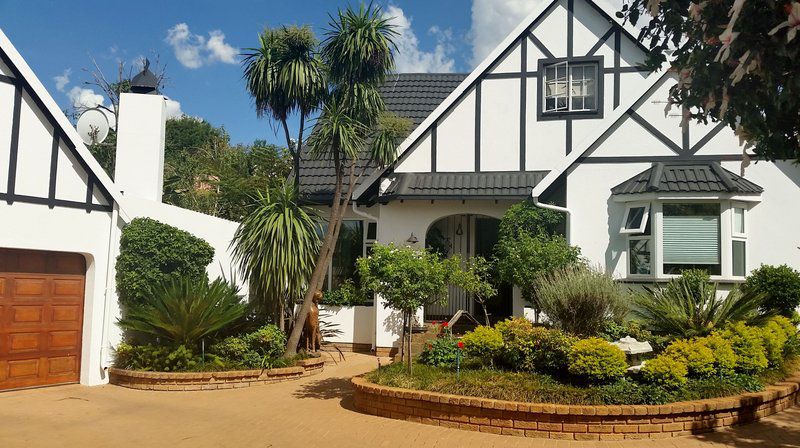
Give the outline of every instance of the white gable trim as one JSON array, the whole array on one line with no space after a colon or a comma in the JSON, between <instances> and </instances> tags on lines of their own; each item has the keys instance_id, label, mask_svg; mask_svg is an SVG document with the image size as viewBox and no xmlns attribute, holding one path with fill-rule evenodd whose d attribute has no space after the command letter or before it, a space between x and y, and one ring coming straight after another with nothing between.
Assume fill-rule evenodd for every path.
<instances>
[{"instance_id":1,"label":"white gable trim","mask_svg":"<svg viewBox=\"0 0 800 448\"><path fill-rule=\"evenodd\" d=\"M124 212L123 204L124 200L121 193L90 152L72 125L44 86L2 30L0 28L0 55L15 74L9 81L17 83L26 90L33 99L43 107L42 113L49 115L54 125L58 127L62 135L74 149L81 161L88 169L89 173L118 205L123 218L128 221L127 216Z\"/></svg>"},{"instance_id":2,"label":"white gable trim","mask_svg":"<svg viewBox=\"0 0 800 448\"><path fill-rule=\"evenodd\" d=\"M395 161L384 168L376 170L365 179L353 192L353 200L359 199L376 180L402 162L414 148L415 144L424 137L427 132L465 95L472 89L476 82L512 49L514 43L526 36L530 30L555 6L562 0L551 0L535 10L510 33L505 38L469 75L443 102L400 144L397 150L398 156ZM591 0L576 0L585 2L607 18L614 26L618 26L624 35L645 51L647 50L634 36L635 28L628 23L620 23L614 19L614 13L609 11L603 6L597 4ZM536 38L531 33L531 37Z\"/></svg>"}]
</instances>

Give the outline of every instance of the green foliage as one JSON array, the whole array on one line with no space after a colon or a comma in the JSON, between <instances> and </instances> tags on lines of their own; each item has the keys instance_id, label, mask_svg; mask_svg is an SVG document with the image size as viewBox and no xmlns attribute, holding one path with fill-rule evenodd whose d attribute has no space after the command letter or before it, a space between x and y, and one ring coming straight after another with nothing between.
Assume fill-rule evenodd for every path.
<instances>
[{"instance_id":1,"label":"green foliage","mask_svg":"<svg viewBox=\"0 0 800 448\"><path fill-rule=\"evenodd\" d=\"M199 357L194 355L192 350L183 345L172 348L167 346L146 344L147 345L135 345L123 342L114 349L114 366L122 369L167 372L191 371L203 362Z\"/></svg>"},{"instance_id":2,"label":"green foliage","mask_svg":"<svg viewBox=\"0 0 800 448\"><path fill-rule=\"evenodd\" d=\"M494 365L494 360L499 358L503 348L503 340L502 333L498 330L494 328L486 326L478 326L475 330L466 333L461 339L464 345L464 352L469 356L479 360L484 365Z\"/></svg>"},{"instance_id":3,"label":"green foliage","mask_svg":"<svg viewBox=\"0 0 800 448\"><path fill-rule=\"evenodd\" d=\"M785 353L784 349L787 342L791 336L794 336L794 332L791 331L786 324L792 325L786 320L779 320L774 318L767 321L760 329L762 341L765 349L765 353L769 362L770 366L778 366L782 364L785 357ZM782 319L787 319L781 316Z\"/></svg>"},{"instance_id":4,"label":"green foliage","mask_svg":"<svg viewBox=\"0 0 800 448\"><path fill-rule=\"evenodd\" d=\"M231 243L234 257L241 271L245 273L251 288L251 301L263 315L273 312L278 322L283 316L283 310L303 296L319 249L320 224L317 212L310 206L300 205L296 190L288 183L279 188L257 196L257 204L239 225Z\"/></svg>"},{"instance_id":5,"label":"green foliage","mask_svg":"<svg viewBox=\"0 0 800 448\"><path fill-rule=\"evenodd\" d=\"M765 295L762 305L762 310L767 313L775 313L790 318L800 304L800 273L784 264L779 266L763 265L750 273L742 289Z\"/></svg>"},{"instance_id":6,"label":"green foliage","mask_svg":"<svg viewBox=\"0 0 800 448\"><path fill-rule=\"evenodd\" d=\"M424 347L419 357L419 362L425 365L440 367L446 367L455 366L457 359L459 349L456 339L449 330L445 329L431 342Z\"/></svg>"},{"instance_id":7,"label":"green foliage","mask_svg":"<svg viewBox=\"0 0 800 448\"><path fill-rule=\"evenodd\" d=\"M515 370L544 372L549 373L566 373L568 362L568 355L572 346L578 339L559 330L551 330L541 327L536 327L525 318L519 317L499 322L495 328L500 332L504 343L501 358L505 365Z\"/></svg>"},{"instance_id":8,"label":"green foliage","mask_svg":"<svg viewBox=\"0 0 800 448\"><path fill-rule=\"evenodd\" d=\"M228 364L248 368L271 368L275 366L275 361L283 355L286 342L286 336L276 325L266 325L252 332L242 335L228 337L210 347L209 352L216 354L225 360Z\"/></svg>"},{"instance_id":9,"label":"green foliage","mask_svg":"<svg viewBox=\"0 0 800 448\"><path fill-rule=\"evenodd\" d=\"M669 100L678 107L691 112L690 117L702 122L721 121L737 131L758 156L768 159L796 159L800 154L800 122L797 118L800 111L800 85L796 81L799 76L797 31L792 18L800 15L800 5L796 2L723 0L703 2L688 0L655 1L651 0L628 0L618 15L642 26L639 39L650 48L648 64L653 70L661 67L668 60L672 70L681 76L680 82L670 90Z\"/></svg>"},{"instance_id":10,"label":"green foliage","mask_svg":"<svg viewBox=\"0 0 800 448\"><path fill-rule=\"evenodd\" d=\"M713 333L697 340L710 349L714 357L714 367L717 372L721 374L730 374L734 369L737 363L737 358L733 348L732 344L718 333Z\"/></svg>"},{"instance_id":11,"label":"green foliage","mask_svg":"<svg viewBox=\"0 0 800 448\"><path fill-rule=\"evenodd\" d=\"M681 294L688 293L697 300L701 300L706 287L710 282L710 275L707 270L701 269L687 269L682 271L681 270L680 280L669 282L666 286L670 294Z\"/></svg>"},{"instance_id":12,"label":"green foliage","mask_svg":"<svg viewBox=\"0 0 800 448\"><path fill-rule=\"evenodd\" d=\"M755 327L748 326L742 322L737 322L723 329L720 334L723 338L727 339L731 344L737 359L736 366L736 370L743 373L754 374L758 373L767 368L769 362L766 356L760 329Z\"/></svg>"},{"instance_id":13,"label":"green foliage","mask_svg":"<svg viewBox=\"0 0 800 448\"><path fill-rule=\"evenodd\" d=\"M358 272L365 290L375 292L384 300L384 304L393 309L409 313L426 304L441 303L446 297L447 287L459 269L459 260L454 258L442 260L433 252L407 247L398 247L393 244L385 245L374 245L370 256L359 258L357 262Z\"/></svg>"},{"instance_id":14,"label":"green foliage","mask_svg":"<svg viewBox=\"0 0 800 448\"><path fill-rule=\"evenodd\" d=\"M707 377L712 376L716 373L714 352L706 345L704 340L700 339L695 339L689 340L685 339L683 340L676 340L669 345L664 352L664 356L670 357L685 364L688 369L688 374L697 377Z\"/></svg>"},{"instance_id":15,"label":"green foliage","mask_svg":"<svg viewBox=\"0 0 800 448\"><path fill-rule=\"evenodd\" d=\"M563 214L555 211L538 207L531 201L524 201L512 205L505 212L499 227L499 236L501 239L506 238L517 238L520 234L537 235L542 234L551 235L555 235L565 219Z\"/></svg>"},{"instance_id":16,"label":"green foliage","mask_svg":"<svg viewBox=\"0 0 800 448\"><path fill-rule=\"evenodd\" d=\"M576 341L570 349L568 357L568 373L591 383L608 383L624 376L627 369L626 357L622 350L606 341L595 337Z\"/></svg>"},{"instance_id":17,"label":"green foliage","mask_svg":"<svg viewBox=\"0 0 800 448\"><path fill-rule=\"evenodd\" d=\"M191 348L197 347L201 339L211 336L240 319L246 311L246 305L239 294L238 288L221 279L216 280L209 284L205 279L180 278L168 281L153 289L138 306L132 307L118 322L119 326L128 333L129 337L151 340L159 340L168 345L184 345Z\"/></svg>"},{"instance_id":18,"label":"green foliage","mask_svg":"<svg viewBox=\"0 0 800 448\"><path fill-rule=\"evenodd\" d=\"M647 361L640 371L645 382L658 385L668 389L677 389L684 385L687 381L688 367L684 361L669 355L661 355L651 360Z\"/></svg>"},{"instance_id":19,"label":"green foliage","mask_svg":"<svg viewBox=\"0 0 800 448\"><path fill-rule=\"evenodd\" d=\"M594 336L599 334L605 322L612 321L621 321L628 309L626 297L619 284L610 276L598 270L578 265L570 266L539 274L535 283L536 294L542 310L554 326L569 333L586 336Z\"/></svg>"},{"instance_id":20,"label":"green foliage","mask_svg":"<svg viewBox=\"0 0 800 448\"><path fill-rule=\"evenodd\" d=\"M329 306L335 306L350 307L364 305L367 301L367 300L362 290L355 285L352 279L346 279L339 287L332 290L325 291L321 304Z\"/></svg>"},{"instance_id":21,"label":"green foliage","mask_svg":"<svg viewBox=\"0 0 800 448\"><path fill-rule=\"evenodd\" d=\"M520 288L524 299L533 305L536 310L541 309L536 292L536 284L537 275L578 263L580 255L580 249L575 246L570 246L564 237L557 235L551 236L543 234L531 235L527 233L521 233L515 238L501 238L495 248L496 258L495 262L501 279L506 282L516 285Z\"/></svg>"},{"instance_id":22,"label":"green foliage","mask_svg":"<svg viewBox=\"0 0 800 448\"><path fill-rule=\"evenodd\" d=\"M492 265L485 258L478 256L469 259L466 264L466 268L456 271L453 282L460 287L482 306L487 325L489 325L489 318L486 306L488 301L497 295L497 290L491 282L491 277Z\"/></svg>"},{"instance_id":23,"label":"green foliage","mask_svg":"<svg viewBox=\"0 0 800 448\"><path fill-rule=\"evenodd\" d=\"M122 231L119 254L116 265L116 280L120 303L127 306L145 303L151 290L164 282L184 277L199 280L206 280L206 267L213 260L214 250L207 242L187 232L149 218L135 218Z\"/></svg>"},{"instance_id":24,"label":"green foliage","mask_svg":"<svg viewBox=\"0 0 800 448\"><path fill-rule=\"evenodd\" d=\"M606 339L610 342L614 342L624 337L630 336L640 341L648 341L653 348L654 352L658 353L664 349L669 342L669 338L664 336L656 335L643 328L639 322L630 320L619 323L611 320L605 322L600 332L599 337Z\"/></svg>"},{"instance_id":25,"label":"green foliage","mask_svg":"<svg viewBox=\"0 0 800 448\"><path fill-rule=\"evenodd\" d=\"M728 323L742 321L757 321L761 316L757 313L763 296L748 291L744 292L734 287L723 300L717 299L717 285L701 281L702 275L689 271L686 275L670 281L665 287L655 288L645 287L645 292L634 295L634 306L632 313L644 322L646 328L657 334L685 338L706 335Z\"/></svg>"}]
</instances>

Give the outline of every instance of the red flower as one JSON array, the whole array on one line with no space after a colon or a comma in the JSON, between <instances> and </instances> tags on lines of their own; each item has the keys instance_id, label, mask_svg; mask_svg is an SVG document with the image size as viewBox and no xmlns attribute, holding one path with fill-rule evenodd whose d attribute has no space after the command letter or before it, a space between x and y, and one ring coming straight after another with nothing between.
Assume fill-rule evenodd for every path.
<instances>
[{"instance_id":1,"label":"red flower","mask_svg":"<svg viewBox=\"0 0 800 448\"><path fill-rule=\"evenodd\" d=\"M438 321L434 321L432 322L434 326L440 325L439 324L439 322Z\"/></svg>"},{"instance_id":2,"label":"red flower","mask_svg":"<svg viewBox=\"0 0 800 448\"><path fill-rule=\"evenodd\" d=\"M463 349L464 347L464 345L463 341L458 341L457 345L459 349Z\"/></svg>"},{"instance_id":3,"label":"red flower","mask_svg":"<svg viewBox=\"0 0 800 448\"><path fill-rule=\"evenodd\" d=\"M445 328L449 326L449 322L446 321L442 323L442 327L446 327Z\"/></svg>"}]
</instances>

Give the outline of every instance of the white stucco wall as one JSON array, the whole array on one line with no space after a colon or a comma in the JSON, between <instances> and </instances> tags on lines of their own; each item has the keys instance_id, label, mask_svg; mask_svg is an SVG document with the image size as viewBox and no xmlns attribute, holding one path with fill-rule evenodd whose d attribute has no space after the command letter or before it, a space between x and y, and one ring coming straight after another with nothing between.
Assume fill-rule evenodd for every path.
<instances>
[{"instance_id":1,"label":"white stucco wall","mask_svg":"<svg viewBox=\"0 0 800 448\"><path fill-rule=\"evenodd\" d=\"M320 319L330 324L335 325L334 329L341 332L337 336L326 338L326 342L354 344L373 344L374 334L375 313L374 306L357 306L353 307L325 306L320 306Z\"/></svg>"}]
</instances>

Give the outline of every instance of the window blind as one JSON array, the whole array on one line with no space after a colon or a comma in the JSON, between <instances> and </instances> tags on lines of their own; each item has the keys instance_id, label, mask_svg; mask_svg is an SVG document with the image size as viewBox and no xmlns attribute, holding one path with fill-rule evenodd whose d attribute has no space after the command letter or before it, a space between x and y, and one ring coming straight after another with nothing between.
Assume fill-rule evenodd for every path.
<instances>
[{"instance_id":1,"label":"window blind","mask_svg":"<svg viewBox=\"0 0 800 448\"><path fill-rule=\"evenodd\" d=\"M719 227L719 216L663 216L663 264L719 264L720 260Z\"/></svg>"}]
</instances>

